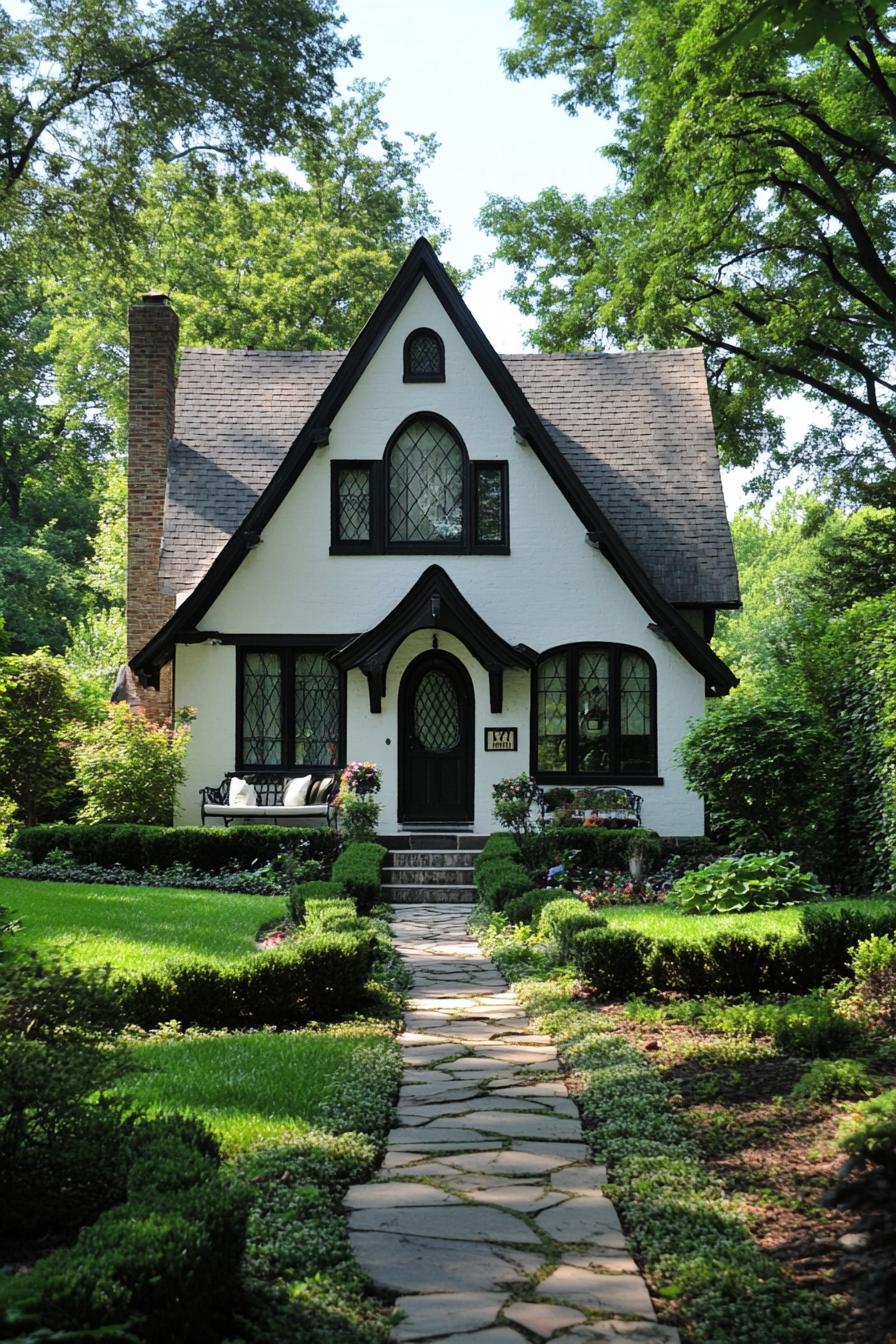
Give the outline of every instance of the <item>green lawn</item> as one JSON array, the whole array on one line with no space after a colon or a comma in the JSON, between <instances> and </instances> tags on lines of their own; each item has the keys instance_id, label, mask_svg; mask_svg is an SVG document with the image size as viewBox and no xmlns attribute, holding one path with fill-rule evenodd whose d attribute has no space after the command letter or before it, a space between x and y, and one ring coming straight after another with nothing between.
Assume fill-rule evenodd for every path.
<instances>
[{"instance_id":1,"label":"green lawn","mask_svg":"<svg viewBox=\"0 0 896 1344\"><path fill-rule=\"evenodd\" d=\"M293 1141L310 1127L326 1122L326 1112L341 1106L360 1082L351 1062L359 1048L379 1047L385 1052L396 1049L389 1034L384 1029L377 1031L250 1033L157 1037L132 1045L138 1072L123 1079L119 1090L150 1113L178 1111L200 1117L215 1133L228 1157L260 1142L267 1144Z\"/></svg>"},{"instance_id":2,"label":"green lawn","mask_svg":"<svg viewBox=\"0 0 896 1344\"><path fill-rule=\"evenodd\" d=\"M778 933L784 936L797 936L800 931L800 906L791 906L778 910L763 911L737 915L690 915L678 913L666 905L643 905L639 906L613 906L599 909L613 926L636 929L652 936L686 942L699 942L707 933L722 930L742 932L746 930L759 933ZM871 913L879 913L893 908L893 900L869 900L824 901L826 909L858 908Z\"/></svg>"},{"instance_id":3,"label":"green lawn","mask_svg":"<svg viewBox=\"0 0 896 1344\"><path fill-rule=\"evenodd\" d=\"M58 949L78 965L110 965L116 970L137 972L156 968L170 961L193 959L221 963L232 962L252 952L259 925L284 911L281 898L235 893L68 883L60 884L4 879L0 881L0 905L22 924L15 944L42 952Z\"/></svg>"}]
</instances>

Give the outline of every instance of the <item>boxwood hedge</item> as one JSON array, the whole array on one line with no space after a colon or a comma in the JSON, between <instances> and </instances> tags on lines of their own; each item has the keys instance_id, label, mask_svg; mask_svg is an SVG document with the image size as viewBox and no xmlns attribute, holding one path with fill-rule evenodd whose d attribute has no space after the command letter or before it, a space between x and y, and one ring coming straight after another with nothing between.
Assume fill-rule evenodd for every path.
<instances>
[{"instance_id":1,"label":"boxwood hedge","mask_svg":"<svg viewBox=\"0 0 896 1344\"><path fill-rule=\"evenodd\" d=\"M238 1271L245 1240L247 1197L220 1169L215 1141L197 1122L175 1117L141 1124L133 1135L126 1201L104 1212L93 1224L83 1229L73 1245L44 1255L27 1274L0 1277L0 1338L136 1339L148 1344L166 1344L182 1338L209 1344L226 1332L238 1283Z\"/></svg>"},{"instance_id":2,"label":"boxwood hedge","mask_svg":"<svg viewBox=\"0 0 896 1344\"><path fill-rule=\"evenodd\" d=\"M34 863L41 863L52 850L66 850L78 864L111 868L117 865L136 870L154 867L165 868L182 863L207 873L215 873L228 866L250 867L254 864L269 862L282 853L291 852L329 862L339 853L340 842L336 834L327 827L290 827L250 825L226 827L168 827L144 825L53 823L19 829L13 840L14 848L28 855Z\"/></svg>"}]
</instances>

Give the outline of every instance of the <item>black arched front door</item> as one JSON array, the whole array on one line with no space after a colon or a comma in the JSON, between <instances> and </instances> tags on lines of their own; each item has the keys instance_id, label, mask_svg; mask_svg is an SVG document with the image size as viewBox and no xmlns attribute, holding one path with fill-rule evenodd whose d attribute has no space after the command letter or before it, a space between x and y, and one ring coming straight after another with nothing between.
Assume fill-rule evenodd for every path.
<instances>
[{"instance_id":1,"label":"black arched front door","mask_svg":"<svg viewBox=\"0 0 896 1344\"><path fill-rule=\"evenodd\" d=\"M474 697L471 679L460 661L451 654L429 651L415 659L407 668L400 683L398 706L399 744L399 820L407 822L462 823L473 820L474 742Z\"/></svg>"}]
</instances>

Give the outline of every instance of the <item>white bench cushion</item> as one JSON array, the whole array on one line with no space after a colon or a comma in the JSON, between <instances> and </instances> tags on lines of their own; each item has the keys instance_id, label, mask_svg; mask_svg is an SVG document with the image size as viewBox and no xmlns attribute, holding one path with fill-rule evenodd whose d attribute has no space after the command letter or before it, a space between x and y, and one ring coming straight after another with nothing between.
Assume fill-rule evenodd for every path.
<instances>
[{"instance_id":1,"label":"white bench cushion","mask_svg":"<svg viewBox=\"0 0 896 1344\"><path fill-rule=\"evenodd\" d=\"M266 806L258 805L251 805L207 804L204 809L205 815L240 816L326 816L328 810L326 805L306 805L292 808L275 805Z\"/></svg>"}]
</instances>

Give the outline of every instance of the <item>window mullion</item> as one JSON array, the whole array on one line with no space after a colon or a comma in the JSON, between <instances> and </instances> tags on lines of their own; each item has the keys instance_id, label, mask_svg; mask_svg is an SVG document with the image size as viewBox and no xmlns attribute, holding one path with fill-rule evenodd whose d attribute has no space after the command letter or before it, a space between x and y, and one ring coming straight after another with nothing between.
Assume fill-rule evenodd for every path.
<instances>
[{"instance_id":1,"label":"window mullion","mask_svg":"<svg viewBox=\"0 0 896 1344\"><path fill-rule=\"evenodd\" d=\"M295 650L281 653L281 671L283 690L283 745L282 758L284 766L291 766L295 764Z\"/></svg>"},{"instance_id":2,"label":"window mullion","mask_svg":"<svg viewBox=\"0 0 896 1344\"><path fill-rule=\"evenodd\" d=\"M574 773L578 772L579 750L579 738L578 725L579 721L578 698L578 652L569 652L566 656L567 688L567 773Z\"/></svg>"},{"instance_id":3,"label":"window mullion","mask_svg":"<svg viewBox=\"0 0 896 1344\"><path fill-rule=\"evenodd\" d=\"M609 709L610 713L609 736L609 765L611 773L615 774L619 771L621 724L621 698L620 653L618 649L611 649L608 662L609 680Z\"/></svg>"}]
</instances>

